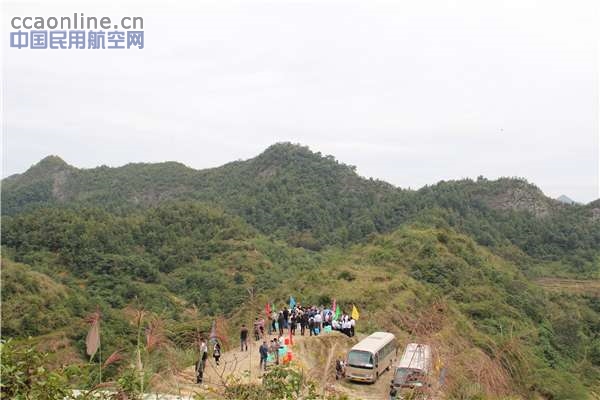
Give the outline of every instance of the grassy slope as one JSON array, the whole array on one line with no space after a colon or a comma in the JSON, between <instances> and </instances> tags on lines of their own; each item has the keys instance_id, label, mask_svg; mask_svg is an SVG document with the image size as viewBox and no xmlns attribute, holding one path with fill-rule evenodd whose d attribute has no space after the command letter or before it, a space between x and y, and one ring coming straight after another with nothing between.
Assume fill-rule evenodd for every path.
<instances>
[{"instance_id":1,"label":"grassy slope","mask_svg":"<svg viewBox=\"0 0 600 400\"><path fill-rule=\"evenodd\" d=\"M322 274L303 289L312 300L316 293L336 297L342 305L356 304L362 312L360 326L368 331L383 328L396 333L405 340L414 339L430 341L436 345L436 350L449 370L450 391L458 396L467 383L479 383L483 393L499 395L517 390L525 395L530 391L551 394L560 398L577 398L590 390L598 390L600 368L592 366L586 356L600 316L597 308L593 310L587 300L559 297L551 298L529 283L515 265L496 256L467 237L447 230L413 226L402 228L390 235L379 237L367 244L354 247L350 253L332 252ZM569 320L570 328L563 326ZM583 388L582 383L592 386Z\"/></svg>"}]
</instances>

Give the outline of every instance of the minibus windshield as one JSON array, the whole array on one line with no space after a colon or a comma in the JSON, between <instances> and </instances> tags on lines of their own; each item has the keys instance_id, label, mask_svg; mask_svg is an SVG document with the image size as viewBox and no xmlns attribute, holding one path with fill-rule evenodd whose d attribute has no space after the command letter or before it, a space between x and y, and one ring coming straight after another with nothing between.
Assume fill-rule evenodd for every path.
<instances>
[{"instance_id":1,"label":"minibus windshield","mask_svg":"<svg viewBox=\"0 0 600 400\"><path fill-rule=\"evenodd\" d=\"M373 358L371 353L364 351L351 350L348 355L348 365L353 367L366 368L373 368Z\"/></svg>"}]
</instances>

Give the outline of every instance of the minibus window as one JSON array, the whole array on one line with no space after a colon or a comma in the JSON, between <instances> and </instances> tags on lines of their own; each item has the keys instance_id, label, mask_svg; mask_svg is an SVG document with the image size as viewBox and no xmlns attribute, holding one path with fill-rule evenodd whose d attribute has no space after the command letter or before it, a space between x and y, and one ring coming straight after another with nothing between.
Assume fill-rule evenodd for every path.
<instances>
[{"instance_id":1,"label":"minibus window","mask_svg":"<svg viewBox=\"0 0 600 400\"><path fill-rule=\"evenodd\" d=\"M349 352L348 357L348 365L354 367L369 368L373 368L373 361L372 354L368 352L364 351L358 351L354 350Z\"/></svg>"}]
</instances>

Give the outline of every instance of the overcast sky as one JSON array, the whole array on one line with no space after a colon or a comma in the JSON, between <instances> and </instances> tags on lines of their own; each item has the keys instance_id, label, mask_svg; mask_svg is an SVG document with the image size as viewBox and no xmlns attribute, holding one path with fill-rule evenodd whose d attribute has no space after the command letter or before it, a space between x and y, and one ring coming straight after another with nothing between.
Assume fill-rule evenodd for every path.
<instances>
[{"instance_id":1,"label":"overcast sky","mask_svg":"<svg viewBox=\"0 0 600 400\"><path fill-rule=\"evenodd\" d=\"M470 177L520 176L528 179L553 198L563 193L583 203L598 198L598 90L599 45L597 25L600 15L596 1L391 1L199 1L107 0L87 2L7 0L2 11L4 100L3 176L21 172L51 153L78 167L173 160L201 169L255 156L275 141L294 141L358 167L360 175L383 179L398 186L416 188L442 180ZM146 43L144 50L20 50L8 48L10 19L14 16L67 16L76 12L99 17L143 16Z\"/></svg>"}]
</instances>

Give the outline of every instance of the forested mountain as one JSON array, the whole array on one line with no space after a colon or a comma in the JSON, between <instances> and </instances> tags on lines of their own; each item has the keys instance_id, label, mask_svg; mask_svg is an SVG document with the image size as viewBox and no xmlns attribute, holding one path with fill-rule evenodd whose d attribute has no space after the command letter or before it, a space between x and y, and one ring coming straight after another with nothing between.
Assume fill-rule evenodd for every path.
<instances>
[{"instance_id":1,"label":"forested mountain","mask_svg":"<svg viewBox=\"0 0 600 400\"><path fill-rule=\"evenodd\" d=\"M522 398L579 399L600 391L600 301L593 293L548 291L535 284L538 277L600 279L600 202L571 206L548 198L532 184L513 178L448 181L412 191L358 176L354 168L303 147L286 143L274 145L254 159L234 162L218 168L196 171L178 163L132 164L117 168L77 169L55 156L47 157L24 173L2 181L2 335L51 349L58 365L82 359L86 316L99 304L106 320L103 332L107 351L133 348L136 328L129 323L133 310L142 308L165 323L171 341L184 348L196 329L208 330L214 317L227 317L233 335L238 324L261 311L266 301L284 302L292 293L305 304L329 304L335 297L344 307L355 303L362 311L360 330L367 333L379 329L391 330L404 340L417 337L435 344L451 366L447 398L498 398L511 394ZM477 384L473 397L460 391ZM106 374L119 374L113 366Z\"/></svg>"},{"instance_id":2,"label":"forested mountain","mask_svg":"<svg viewBox=\"0 0 600 400\"><path fill-rule=\"evenodd\" d=\"M9 215L45 206L93 206L118 214L153 206L170 200L193 200L215 205L240 217L260 231L306 248L318 249L325 245L342 245L363 240L370 234L387 232L432 208L440 208L454 215L449 221L462 225L483 244L488 245L507 240L517 244L528 254L553 258L560 256L576 243L586 249L598 247L600 240L596 222L600 219L600 206L594 202L586 206L566 205L547 197L536 187L523 180L504 178L493 182L485 179L442 182L416 191L403 190L381 181L363 178L357 175L354 167L340 163L331 156L323 156L299 145L280 142L251 160L233 162L218 168L197 171L175 162L155 164L130 164L118 168L100 167L92 169L76 169L55 156L49 156L23 174L11 176L2 182L2 215ZM546 232L545 238L539 238L540 232L528 232L537 228Z\"/></svg>"}]
</instances>

